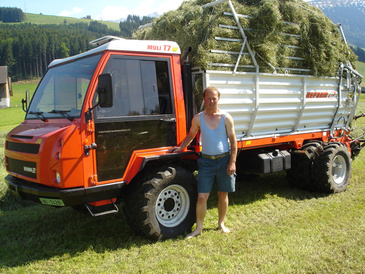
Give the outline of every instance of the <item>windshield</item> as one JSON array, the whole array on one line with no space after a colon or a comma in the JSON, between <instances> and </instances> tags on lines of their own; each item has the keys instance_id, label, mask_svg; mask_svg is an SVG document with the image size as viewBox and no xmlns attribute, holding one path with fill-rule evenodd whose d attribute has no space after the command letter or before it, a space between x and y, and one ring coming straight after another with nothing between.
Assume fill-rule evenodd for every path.
<instances>
[{"instance_id":1,"label":"windshield","mask_svg":"<svg viewBox=\"0 0 365 274\"><path fill-rule=\"evenodd\" d=\"M95 55L51 68L48 71L42 80L35 93L32 100L27 113L26 119L40 119L44 121L45 119L64 118L71 120L80 117L83 104L87 89L102 54Z\"/></svg>"}]
</instances>

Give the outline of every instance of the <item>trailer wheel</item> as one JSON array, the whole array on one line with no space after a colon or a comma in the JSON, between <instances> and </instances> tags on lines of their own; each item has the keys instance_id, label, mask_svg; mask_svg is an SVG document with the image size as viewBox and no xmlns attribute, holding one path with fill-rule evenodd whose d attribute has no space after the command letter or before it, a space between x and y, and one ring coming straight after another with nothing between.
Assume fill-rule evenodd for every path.
<instances>
[{"instance_id":1,"label":"trailer wheel","mask_svg":"<svg viewBox=\"0 0 365 274\"><path fill-rule=\"evenodd\" d=\"M164 166L154 171L150 171L139 177L138 182L133 182L137 187L132 187L125 198L125 202L124 211L128 222L135 231L143 234L155 240L161 240L176 237L190 231L195 221L195 210L197 198L196 180L190 172L178 166Z\"/></svg>"},{"instance_id":2,"label":"trailer wheel","mask_svg":"<svg viewBox=\"0 0 365 274\"><path fill-rule=\"evenodd\" d=\"M312 168L313 160L318 153L322 148L322 142L311 142L306 144L298 151L291 154L291 169L287 170L286 177L290 185L291 186L296 188L310 191L314 190L314 185L312 177Z\"/></svg>"},{"instance_id":3,"label":"trailer wheel","mask_svg":"<svg viewBox=\"0 0 365 274\"><path fill-rule=\"evenodd\" d=\"M318 190L328 193L334 193L341 192L345 191L349 183L351 176L351 171L352 167L351 156L348 150L345 146L336 144L337 146L333 145L329 145L325 147L324 152L319 155L315 160L313 166L313 174L314 182Z\"/></svg>"}]
</instances>

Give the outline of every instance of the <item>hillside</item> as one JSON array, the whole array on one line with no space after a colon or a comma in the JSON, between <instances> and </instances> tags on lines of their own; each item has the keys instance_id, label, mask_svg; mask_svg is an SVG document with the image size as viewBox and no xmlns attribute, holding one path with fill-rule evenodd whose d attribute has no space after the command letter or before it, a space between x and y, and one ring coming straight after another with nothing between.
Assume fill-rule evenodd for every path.
<instances>
[{"instance_id":1,"label":"hillside","mask_svg":"<svg viewBox=\"0 0 365 274\"><path fill-rule=\"evenodd\" d=\"M365 0L312 0L310 3L314 6L318 7L322 9L327 8L342 6L343 7L356 7L360 10L365 13Z\"/></svg>"},{"instance_id":2,"label":"hillside","mask_svg":"<svg viewBox=\"0 0 365 274\"><path fill-rule=\"evenodd\" d=\"M97 21L100 23L104 24L109 28L118 31L120 31L119 24L114 22L95 20L85 19L81 19L69 17L56 16L50 15L35 14L29 13L25 13L26 17L25 23L42 24L65 24L85 23L89 24L92 21Z\"/></svg>"},{"instance_id":3,"label":"hillside","mask_svg":"<svg viewBox=\"0 0 365 274\"><path fill-rule=\"evenodd\" d=\"M88 22L77 21L69 22L63 18L63 23L53 24L48 20L43 21L43 23L37 23L30 18L30 23L0 23L0 65L8 66L9 75L14 81L33 78L42 76L45 72L49 63L55 59L64 58L78 54L91 48L89 41L107 35L120 36L121 32L108 28L105 24L91 20ZM45 19L40 14L38 18Z\"/></svg>"},{"instance_id":4,"label":"hillside","mask_svg":"<svg viewBox=\"0 0 365 274\"><path fill-rule=\"evenodd\" d=\"M344 31L346 37L348 41L352 44L365 49L365 0L315 0L308 3L312 5L317 7L321 9L325 15L331 19L335 24L340 23Z\"/></svg>"},{"instance_id":5,"label":"hillside","mask_svg":"<svg viewBox=\"0 0 365 274\"><path fill-rule=\"evenodd\" d=\"M38 14L26 13L22 17L22 21L16 21L14 17L4 17L6 21L0 23L0 66L8 66L9 76L15 81L34 78L42 76L46 70L49 63L54 59L63 58L81 53L91 48L88 42L107 35L130 38L133 32L141 25L151 22L152 18L145 16L143 18L133 15L129 15L125 22L118 23L98 20L86 19Z\"/></svg>"}]
</instances>

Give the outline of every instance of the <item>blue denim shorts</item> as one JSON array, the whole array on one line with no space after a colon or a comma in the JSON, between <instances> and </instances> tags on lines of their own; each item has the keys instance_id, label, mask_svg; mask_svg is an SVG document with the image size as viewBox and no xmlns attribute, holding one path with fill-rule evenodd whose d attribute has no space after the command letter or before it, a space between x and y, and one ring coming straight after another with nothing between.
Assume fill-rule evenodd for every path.
<instances>
[{"instance_id":1,"label":"blue denim shorts","mask_svg":"<svg viewBox=\"0 0 365 274\"><path fill-rule=\"evenodd\" d=\"M202 157L198 159L198 168L199 170L197 178L198 184L198 193L211 193L212 188L215 181L217 185L217 191L224 192L235 192L235 183L236 177L234 174L230 176L227 173L227 167L230 160L230 155L226 156L218 159L210 159Z\"/></svg>"}]
</instances>

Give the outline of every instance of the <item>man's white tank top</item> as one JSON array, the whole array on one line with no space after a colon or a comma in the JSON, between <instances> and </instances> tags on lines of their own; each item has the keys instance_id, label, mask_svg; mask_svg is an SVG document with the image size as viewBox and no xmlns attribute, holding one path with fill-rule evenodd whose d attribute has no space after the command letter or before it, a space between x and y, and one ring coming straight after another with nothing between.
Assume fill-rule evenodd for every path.
<instances>
[{"instance_id":1,"label":"man's white tank top","mask_svg":"<svg viewBox=\"0 0 365 274\"><path fill-rule=\"evenodd\" d=\"M225 123L225 114L223 114L222 120L217 128L213 130L209 128L206 124L204 119L203 112L201 112L200 117L201 140L202 142L202 153L208 155L219 155L227 152L230 150L229 146L228 137L226 132Z\"/></svg>"}]
</instances>

